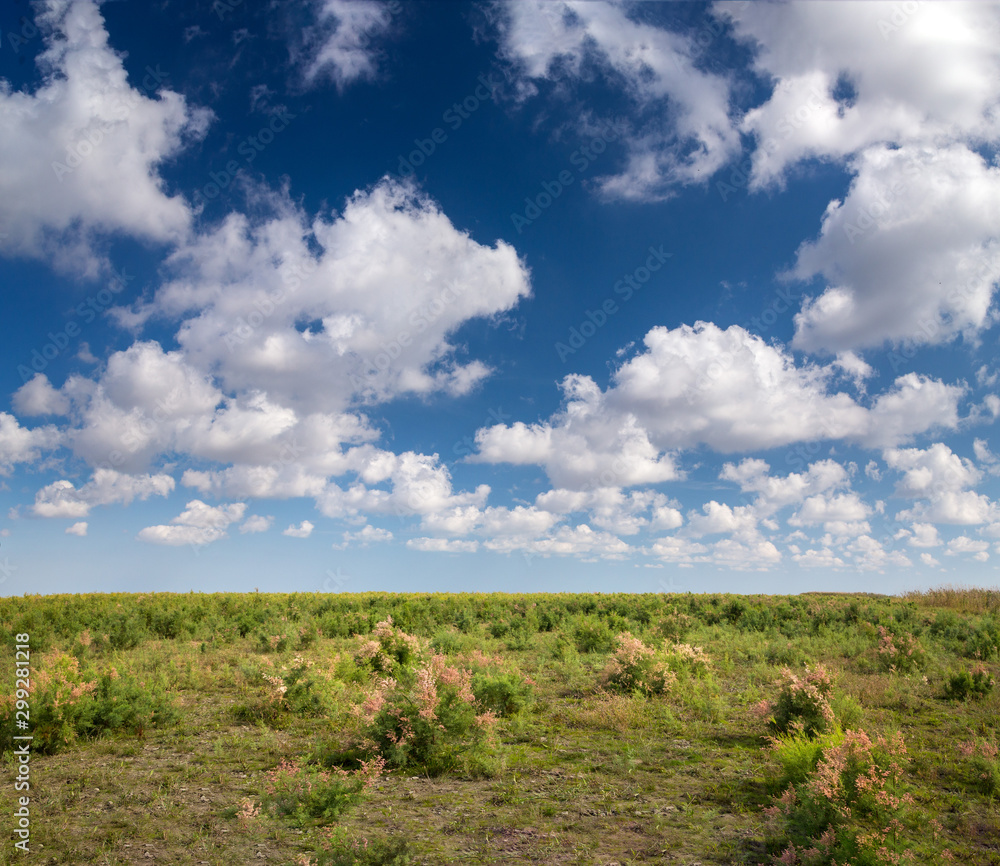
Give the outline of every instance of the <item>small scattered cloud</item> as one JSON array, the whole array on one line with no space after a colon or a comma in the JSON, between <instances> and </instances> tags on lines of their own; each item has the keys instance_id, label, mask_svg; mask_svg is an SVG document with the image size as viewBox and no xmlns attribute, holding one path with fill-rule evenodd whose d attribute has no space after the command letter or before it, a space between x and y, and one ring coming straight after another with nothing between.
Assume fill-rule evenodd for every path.
<instances>
[{"instance_id":1,"label":"small scattered cloud","mask_svg":"<svg viewBox=\"0 0 1000 866\"><path fill-rule=\"evenodd\" d=\"M304 520L297 526L291 525L283 531L283 535L295 538L308 538L311 534L314 528L314 524L308 520Z\"/></svg>"},{"instance_id":2,"label":"small scattered cloud","mask_svg":"<svg viewBox=\"0 0 1000 866\"><path fill-rule=\"evenodd\" d=\"M273 524L274 516L251 515L240 525L239 530L241 534L266 532Z\"/></svg>"}]
</instances>

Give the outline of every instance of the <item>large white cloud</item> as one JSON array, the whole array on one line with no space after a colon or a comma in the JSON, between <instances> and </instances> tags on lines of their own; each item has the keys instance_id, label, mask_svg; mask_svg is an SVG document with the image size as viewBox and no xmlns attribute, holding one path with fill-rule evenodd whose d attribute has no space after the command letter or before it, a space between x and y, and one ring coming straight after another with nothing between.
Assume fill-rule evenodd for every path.
<instances>
[{"instance_id":1,"label":"large white cloud","mask_svg":"<svg viewBox=\"0 0 1000 866\"><path fill-rule=\"evenodd\" d=\"M308 495L321 489L326 475L347 471L342 446L368 441L377 436L362 416L350 413L302 413L276 403L261 391L249 390L241 395L228 396L215 385L213 377L192 367L183 350L165 352L157 342L142 341L110 356L105 369L97 380L72 375L60 390L41 387L37 377L17 392L15 399L21 405L44 398L46 407L55 404L69 416L69 423L59 434L78 456L94 466L109 466L131 472L143 470L156 460L174 453L197 459L235 465L228 470L194 470L192 487L220 486L212 473L229 472L232 481L242 477L246 486L287 489L286 495ZM54 426L21 433L40 437Z\"/></svg>"},{"instance_id":2,"label":"large white cloud","mask_svg":"<svg viewBox=\"0 0 1000 866\"><path fill-rule=\"evenodd\" d=\"M46 47L37 60L44 80L35 92L13 90L7 81L0 81L0 164L17 168L0 174L0 219L5 235L0 238L0 250L8 254L43 257L66 269L96 275L101 257L91 246L98 236L116 231L156 241L176 241L188 231L192 214L184 198L167 194L157 167L184 146L186 140L202 136L208 126L210 111L188 107L184 97L170 90L168 79L159 67L147 71L142 81L129 83L120 55L110 47L103 19L95 0L48 0L38 6L37 24L46 35Z\"/></svg>"},{"instance_id":3,"label":"large white cloud","mask_svg":"<svg viewBox=\"0 0 1000 866\"><path fill-rule=\"evenodd\" d=\"M993 320L989 306L1000 268L995 228L1000 217L1000 174L975 151L1000 135L1000 7L993 3L910 3L750 3L733 22L736 34L754 46L756 71L774 85L771 97L745 115L741 128L756 138L749 188L782 187L794 166L807 159L845 161L854 178L846 198L829 202L817 240L802 245L791 275L806 280L822 275L828 285L818 297L808 299L796 319L795 347L813 351L840 351L892 342L941 343L961 334L973 337ZM718 14L726 18L731 6L717 4Z\"/></svg>"},{"instance_id":4,"label":"large white cloud","mask_svg":"<svg viewBox=\"0 0 1000 866\"><path fill-rule=\"evenodd\" d=\"M986 523L1000 519L1000 508L986 496L970 489L982 479L982 474L970 460L957 456L945 443L936 443L928 448L889 449L882 455L890 468L903 474L894 491L897 496L916 500L914 507L896 513L896 520L965 525Z\"/></svg>"},{"instance_id":5,"label":"large white cloud","mask_svg":"<svg viewBox=\"0 0 1000 866\"><path fill-rule=\"evenodd\" d=\"M569 402L565 410L544 423L528 425L518 421L509 426L503 424L479 430L476 434L477 453L468 459L473 462L506 462L522 465L542 464L555 487L586 490L601 487L620 487L662 482L683 477L671 454L662 454L633 416L603 411L603 395L590 378L573 376L564 381L563 388Z\"/></svg>"},{"instance_id":6,"label":"large white cloud","mask_svg":"<svg viewBox=\"0 0 1000 866\"><path fill-rule=\"evenodd\" d=\"M517 551L528 555L539 555L547 557L552 555L567 556L579 556L585 560L598 559L622 559L633 549L625 542L612 533L592 529L589 525L582 523L575 526L561 525L545 536L532 539L514 536L498 536L484 541L483 546L489 550L508 553Z\"/></svg>"},{"instance_id":7,"label":"large white cloud","mask_svg":"<svg viewBox=\"0 0 1000 866\"><path fill-rule=\"evenodd\" d=\"M524 79L522 95L536 92L535 81L548 80L561 84L586 75L588 66L595 66L623 91L632 106L636 131L627 140L627 165L622 173L601 179L601 188L608 197L653 201L667 197L673 185L704 181L739 151L739 136L729 116L729 84L725 78L698 67L695 61L699 51L692 34L678 33L632 18L625 4L596 0L592 3L570 0L511 0L503 5L500 23L501 53Z\"/></svg>"},{"instance_id":8,"label":"large white cloud","mask_svg":"<svg viewBox=\"0 0 1000 866\"><path fill-rule=\"evenodd\" d=\"M743 492L757 494L753 502L754 511L762 517L766 517L791 504L800 503L807 498L846 486L849 482L849 475L842 465L833 460L823 460L812 463L804 473L790 473L786 476L771 476L768 462L755 458L746 458L737 465L730 463L724 464L720 473L720 479L737 482Z\"/></svg>"},{"instance_id":9,"label":"large white cloud","mask_svg":"<svg viewBox=\"0 0 1000 866\"><path fill-rule=\"evenodd\" d=\"M676 450L705 446L726 453L774 447L802 441L845 440L867 445L897 444L931 428L958 426L957 404L965 389L911 374L898 378L892 389L876 396L866 408L845 392L830 389L839 374L837 366L797 365L791 355L734 325L724 331L712 324L700 322L693 327L653 328L644 339L646 349L618 368L605 392L588 376L569 375L562 382L567 406L548 420L530 425L520 422L483 428L476 433L477 452L470 461L542 465L556 486L575 489L657 483L682 477L676 463Z\"/></svg>"},{"instance_id":10,"label":"large white cloud","mask_svg":"<svg viewBox=\"0 0 1000 866\"><path fill-rule=\"evenodd\" d=\"M478 549L479 543L474 540L469 541L463 540L452 540L441 538L421 537L407 540L406 547L410 549L426 552L457 552L472 553Z\"/></svg>"},{"instance_id":11,"label":"large white cloud","mask_svg":"<svg viewBox=\"0 0 1000 866\"><path fill-rule=\"evenodd\" d=\"M735 571L766 570L774 566L782 560L782 554L771 541L763 539L741 541L735 538L728 538L708 544L680 536L667 536L656 541L647 549L650 554L663 561L683 566L708 565Z\"/></svg>"},{"instance_id":12,"label":"large white cloud","mask_svg":"<svg viewBox=\"0 0 1000 866\"><path fill-rule=\"evenodd\" d=\"M136 499L144 500L152 496L167 496L175 487L174 479L167 474L145 475L140 476L124 474L112 469L100 468L93 473L91 480L78 489L69 481L64 479L51 483L37 492L32 510L36 516L49 518L60 517L74 518L87 516L92 507L117 503L127 505Z\"/></svg>"},{"instance_id":13,"label":"large white cloud","mask_svg":"<svg viewBox=\"0 0 1000 866\"><path fill-rule=\"evenodd\" d=\"M450 471L440 463L438 455L427 455L409 451L398 454L377 449L359 449L348 453L358 480L346 488L330 481L316 498L320 512L331 518L351 518L363 513L392 514L402 517L434 515L444 515L457 509L472 507L479 509L485 506L490 490L489 485L481 484L471 491L453 491ZM389 489L373 486L389 483Z\"/></svg>"},{"instance_id":14,"label":"large white cloud","mask_svg":"<svg viewBox=\"0 0 1000 866\"><path fill-rule=\"evenodd\" d=\"M53 387L51 383L44 374L38 373L14 393L12 400L12 406L17 413L23 416L63 415L68 412L70 404L66 396Z\"/></svg>"},{"instance_id":15,"label":"large white cloud","mask_svg":"<svg viewBox=\"0 0 1000 866\"><path fill-rule=\"evenodd\" d=\"M368 190L354 193L339 216L309 222L303 213L277 194L270 201L277 215L257 225L233 213L215 230L192 240L173 255L168 264L175 276L158 291L151 305L120 316L125 323L139 324L152 315L183 319L177 338L190 365L213 373L228 391L261 390L280 405L339 411L353 401L381 401L400 394L466 393L487 375L490 369L479 360L459 361L451 336L467 320L504 313L530 293L528 272L512 247L499 239L493 247L481 245L455 227L433 202L410 185L385 179Z\"/></svg>"},{"instance_id":16,"label":"large white cloud","mask_svg":"<svg viewBox=\"0 0 1000 866\"><path fill-rule=\"evenodd\" d=\"M649 490L634 490L627 493L619 487L599 487L585 491L558 488L541 493L536 498L536 507L560 516L576 512L588 512L590 523L619 535L633 535L647 528L654 530L667 530L679 527L684 522L681 513L666 495Z\"/></svg>"},{"instance_id":17,"label":"large white cloud","mask_svg":"<svg viewBox=\"0 0 1000 866\"><path fill-rule=\"evenodd\" d=\"M841 159L883 142L935 144L960 139L982 141L994 139L1000 128L1000 12L996 4L971 2L919 3L905 11L893 0L884 2L748 3L733 18L735 33L755 46L755 69L775 86L770 99L744 116L743 130L757 137L751 185L762 186L782 182L790 166L808 157ZM729 17L730 4L717 4L718 14Z\"/></svg>"},{"instance_id":18,"label":"large white cloud","mask_svg":"<svg viewBox=\"0 0 1000 866\"><path fill-rule=\"evenodd\" d=\"M800 247L792 274L805 281L820 274L828 284L820 296L807 300L795 318L796 332L793 345L802 349L840 351L854 347L877 346L887 340L897 343L936 344L962 334L973 337L993 321L991 302L995 285L1000 278L1000 250L995 229L1000 222L1000 169L988 165L981 156L958 144L948 147L871 147L850 163L855 176L844 202L832 201L825 211L819 238Z\"/></svg>"},{"instance_id":19,"label":"large white cloud","mask_svg":"<svg viewBox=\"0 0 1000 866\"><path fill-rule=\"evenodd\" d=\"M749 541L754 542L759 540L758 517L752 506L732 506L712 500L703 505L701 513L694 511L689 513L685 534L694 537L722 534L729 535L741 542Z\"/></svg>"}]
</instances>

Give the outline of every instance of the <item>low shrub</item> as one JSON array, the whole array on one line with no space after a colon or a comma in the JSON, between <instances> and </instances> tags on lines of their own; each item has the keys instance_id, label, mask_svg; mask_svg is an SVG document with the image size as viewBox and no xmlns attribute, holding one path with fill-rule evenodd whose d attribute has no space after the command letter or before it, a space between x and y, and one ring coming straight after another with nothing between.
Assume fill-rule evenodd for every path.
<instances>
[{"instance_id":1,"label":"low shrub","mask_svg":"<svg viewBox=\"0 0 1000 866\"><path fill-rule=\"evenodd\" d=\"M679 613L675 605L672 612L658 622L655 631L663 638L675 642L680 641L695 624L694 618L686 614Z\"/></svg>"},{"instance_id":2,"label":"low shrub","mask_svg":"<svg viewBox=\"0 0 1000 866\"><path fill-rule=\"evenodd\" d=\"M79 659L60 650L38 656L37 667L30 673L30 724L33 750L51 754L83 737L95 737L107 732L121 731L142 735L146 728L167 726L176 722L179 714L161 681L139 681L131 674L121 675L113 665L103 671L92 670L81 671ZM15 733L16 704L12 697L0 704L0 727L7 743Z\"/></svg>"},{"instance_id":3,"label":"low shrub","mask_svg":"<svg viewBox=\"0 0 1000 866\"><path fill-rule=\"evenodd\" d=\"M606 624L597 620L586 618L578 623L573 631L573 636L577 650L581 653L608 652L614 647L614 639L610 630Z\"/></svg>"},{"instance_id":4,"label":"low shrub","mask_svg":"<svg viewBox=\"0 0 1000 866\"><path fill-rule=\"evenodd\" d=\"M970 698L978 700L989 694L995 683L984 665L980 664L973 667L971 671L963 670L951 675L945 687L944 698L951 700L966 700Z\"/></svg>"},{"instance_id":5,"label":"low shrub","mask_svg":"<svg viewBox=\"0 0 1000 866\"><path fill-rule=\"evenodd\" d=\"M875 866L913 861L905 836L909 821L908 811L914 799L905 787L903 778L906 749L901 735L871 738L865 731L846 732L838 743L832 740L819 750L821 756L803 781L788 786L772 807L765 810L770 848L781 852L773 862L793 866L829 866L836 863ZM799 777L810 755L809 745L801 743L791 771Z\"/></svg>"},{"instance_id":6,"label":"low shrub","mask_svg":"<svg viewBox=\"0 0 1000 866\"><path fill-rule=\"evenodd\" d=\"M496 675L478 673L472 677L472 690L477 704L481 710L493 712L497 717L509 717L520 713L531 701L533 694L533 686L530 680L510 673L503 673Z\"/></svg>"},{"instance_id":7,"label":"low shrub","mask_svg":"<svg viewBox=\"0 0 1000 866\"><path fill-rule=\"evenodd\" d=\"M412 862L409 842L403 837L385 838L351 837L343 827L329 827L324 830L315 859L304 855L296 861L297 866L409 866Z\"/></svg>"},{"instance_id":8,"label":"low shrub","mask_svg":"<svg viewBox=\"0 0 1000 866\"><path fill-rule=\"evenodd\" d=\"M317 675L313 663L297 657L293 659L291 668L282 668L280 679L284 687L282 693L283 700L288 709L297 715L312 716L324 715L330 708L328 689L332 676L322 678Z\"/></svg>"},{"instance_id":9,"label":"low shrub","mask_svg":"<svg viewBox=\"0 0 1000 866\"><path fill-rule=\"evenodd\" d=\"M287 634L268 634L264 632L259 632L257 636L258 650L262 653L283 653L289 648L291 641Z\"/></svg>"},{"instance_id":10,"label":"low shrub","mask_svg":"<svg viewBox=\"0 0 1000 866\"><path fill-rule=\"evenodd\" d=\"M372 633L372 638L364 641L355 654L354 659L357 664L368 668L375 673L390 674L400 668L405 669L421 654L422 646L419 638L393 626L392 616L377 623Z\"/></svg>"},{"instance_id":11,"label":"low shrub","mask_svg":"<svg viewBox=\"0 0 1000 866\"><path fill-rule=\"evenodd\" d=\"M993 797L1000 793L1000 750L996 744L982 739L959 744L959 752L967 760L973 786L982 794L989 797Z\"/></svg>"},{"instance_id":12,"label":"low shrub","mask_svg":"<svg viewBox=\"0 0 1000 866\"><path fill-rule=\"evenodd\" d=\"M144 623L140 622L139 618L134 616L119 616L115 618L108 624L106 635L111 648L118 650L133 649L145 640L148 636Z\"/></svg>"},{"instance_id":13,"label":"low shrub","mask_svg":"<svg viewBox=\"0 0 1000 866\"><path fill-rule=\"evenodd\" d=\"M909 632L899 635L891 633L886 627L879 625L877 629L879 633L877 652L878 662L882 669L890 672L905 673L913 671L923 666L925 657L924 649L918 640Z\"/></svg>"},{"instance_id":14,"label":"low shrub","mask_svg":"<svg viewBox=\"0 0 1000 866\"><path fill-rule=\"evenodd\" d=\"M676 680L676 675L671 671L666 655L651 648L627 631L617 635L615 639L616 648L613 656L602 674L602 680L607 686L617 691L628 694L638 692L649 695L664 694Z\"/></svg>"},{"instance_id":15,"label":"low shrub","mask_svg":"<svg viewBox=\"0 0 1000 866\"><path fill-rule=\"evenodd\" d=\"M467 642L467 638L459 631L453 627L449 627L438 631L431 640L430 647L436 652L448 655L453 655L463 650Z\"/></svg>"},{"instance_id":16,"label":"low shrub","mask_svg":"<svg viewBox=\"0 0 1000 866\"><path fill-rule=\"evenodd\" d=\"M299 828L312 823L328 823L359 802L384 772L385 761L379 757L361 764L359 769L350 772L339 768L327 769L296 761L285 761L267 774L261 806L266 813Z\"/></svg>"},{"instance_id":17,"label":"low shrub","mask_svg":"<svg viewBox=\"0 0 1000 866\"><path fill-rule=\"evenodd\" d=\"M711 669L710 658L701 647L692 646L685 643L674 643L667 654L667 658L670 669L683 678L693 678L704 679L709 675Z\"/></svg>"},{"instance_id":18,"label":"low shrub","mask_svg":"<svg viewBox=\"0 0 1000 866\"><path fill-rule=\"evenodd\" d=\"M537 632L535 621L522 617L513 619L506 633L505 647L511 651L524 651L530 647Z\"/></svg>"},{"instance_id":19,"label":"low shrub","mask_svg":"<svg viewBox=\"0 0 1000 866\"><path fill-rule=\"evenodd\" d=\"M775 732L786 733L798 724L805 736L809 737L831 731L834 724L834 713L830 703L833 683L831 677L821 664L812 669L806 667L806 675L800 678L786 668L782 671L784 680L777 700L767 704L765 709L771 714L769 725Z\"/></svg>"},{"instance_id":20,"label":"low shrub","mask_svg":"<svg viewBox=\"0 0 1000 866\"><path fill-rule=\"evenodd\" d=\"M797 723L788 733L776 735L769 738L770 748L780 767L780 772L776 779L778 790L783 790L790 785L797 785L805 781L816 769L825 752L834 746L840 745L844 740L844 733L837 725L828 733L810 737L803 732L801 724Z\"/></svg>"},{"instance_id":21,"label":"low shrub","mask_svg":"<svg viewBox=\"0 0 1000 866\"><path fill-rule=\"evenodd\" d=\"M550 645L550 654L552 659L556 661L571 663L578 663L580 658L575 640L571 639L562 633L558 633Z\"/></svg>"},{"instance_id":22,"label":"low shrub","mask_svg":"<svg viewBox=\"0 0 1000 866\"><path fill-rule=\"evenodd\" d=\"M446 656L434 654L414 669L398 671L397 678L384 677L377 680L362 703L351 708L362 724L360 748L372 756L382 756L389 767L418 769L430 775L437 775L456 770L475 773L488 773L493 763L490 753L496 716L492 711L477 712L471 671L449 665Z\"/></svg>"},{"instance_id":23,"label":"low shrub","mask_svg":"<svg viewBox=\"0 0 1000 866\"><path fill-rule=\"evenodd\" d=\"M840 694L834 696L830 703L834 712L836 723L845 730L852 730L858 728L863 720L863 707L852 695Z\"/></svg>"}]
</instances>

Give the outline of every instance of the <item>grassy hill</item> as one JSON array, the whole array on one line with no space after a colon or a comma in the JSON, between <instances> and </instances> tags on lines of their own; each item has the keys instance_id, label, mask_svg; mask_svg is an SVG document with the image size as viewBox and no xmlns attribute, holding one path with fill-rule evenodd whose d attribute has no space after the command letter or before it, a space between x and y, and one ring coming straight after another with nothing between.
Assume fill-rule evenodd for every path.
<instances>
[{"instance_id":1,"label":"grassy hill","mask_svg":"<svg viewBox=\"0 0 1000 866\"><path fill-rule=\"evenodd\" d=\"M31 859L44 864L435 864L460 863L631 864L1000 864L998 693L992 686L1000 664L1000 591L945 589L902 597L825 594L790 596L575 594L127 594L0 598L0 616L8 642L0 709L6 780L0 788L0 811L6 824L0 864L24 862L16 847L18 796L29 796ZM13 749L32 735L29 770ZM27 668L14 655L22 642L30 646ZM31 714L28 729L17 728L17 710ZM31 687L18 695L16 679L27 672Z\"/></svg>"}]
</instances>

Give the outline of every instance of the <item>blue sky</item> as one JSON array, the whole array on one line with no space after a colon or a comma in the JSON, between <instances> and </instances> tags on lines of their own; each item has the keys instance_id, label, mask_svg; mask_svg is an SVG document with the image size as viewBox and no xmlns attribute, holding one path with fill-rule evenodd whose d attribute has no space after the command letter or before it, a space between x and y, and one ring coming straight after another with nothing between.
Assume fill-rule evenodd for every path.
<instances>
[{"instance_id":1,"label":"blue sky","mask_svg":"<svg viewBox=\"0 0 1000 866\"><path fill-rule=\"evenodd\" d=\"M984 3L383 2L327 0L278 4L51 0L8 7L0 21L0 261L5 306L0 423L0 592L250 590L343 591L896 591L944 583L995 585L1000 550L996 286L1000 276L1000 5Z\"/></svg>"}]
</instances>

